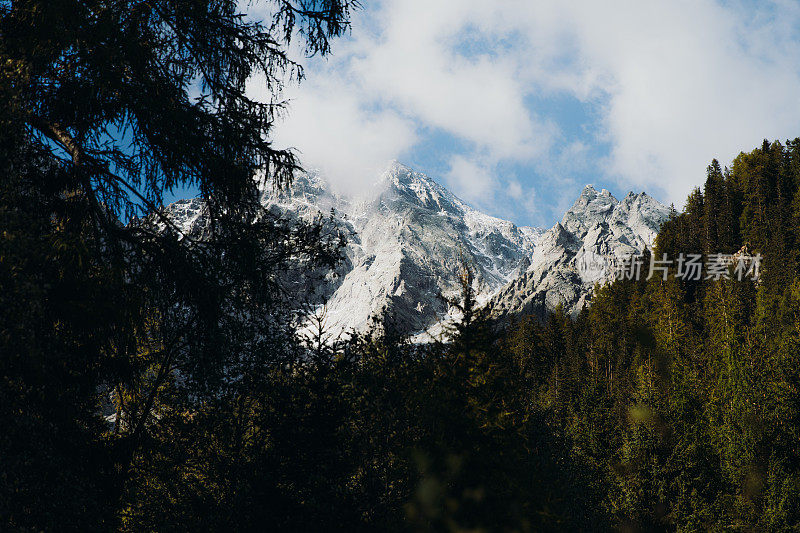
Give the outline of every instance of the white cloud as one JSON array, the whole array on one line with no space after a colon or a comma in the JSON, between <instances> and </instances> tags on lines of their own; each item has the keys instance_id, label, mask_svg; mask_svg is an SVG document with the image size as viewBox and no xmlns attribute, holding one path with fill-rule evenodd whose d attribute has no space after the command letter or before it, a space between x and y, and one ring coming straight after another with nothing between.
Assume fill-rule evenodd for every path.
<instances>
[{"instance_id":1,"label":"white cloud","mask_svg":"<svg viewBox=\"0 0 800 533\"><path fill-rule=\"evenodd\" d=\"M291 119L277 129L276 143L297 149L304 164L320 168L336 187L343 193L356 193L361 191L363 186L375 180L377 174L385 168L388 161L397 157L417 142L417 136L413 122L390 109L368 110L363 107L363 102L347 87L341 84L318 85L312 82L292 95L288 111Z\"/></svg>"},{"instance_id":2,"label":"white cloud","mask_svg":"<svg viewBox=\"0 0 800 533\"><path fill-rule=\"evenodd\" d=\"M496 185L491 166L479 158L456 155L450 158L450 169L444 177L448 187L459 192L465 200L477 203L483 203L487 198L491 198L496 189Z\"/></svg>"},{"instance_id":3,"label":"white cloud","mask_svg":"<svg viewBox=\"0 0 800 533\"><path fill-rule=\"evenodd\" d=\"M523 189L520 183L515 179L509 181L507 194L512 198L516 200L522 199Z\"/></svg>"},{"instance_id":4,"label":"white cloud","mask_svg":"<svg viewBox=\"0 0 800 533\"><path fill-rule=\"evenodd\" d=\"M546 178L537 187L538 193L555 183L573 184L569 173L594 168L596 182L616 180L623 186L660 192L661 199L681 204L691 187L702 183L704 169L713 156L726 163L740 151L757 146L761 139L794 137L800 134L800 6L788 0L755 4L707 0L651 1L465 0L384 0L355 18L352 40L339 42L329 62L314 62L308 72L308 80L296 93L290 119L279 129L279 141L299 147L310 163L330 169L342 183L356 183L359 175L389 159L400 158L432 131L447 133L463 143L442 156L451 166L446 178L457 193L486 205L495 194L518 195L513 176L497 175L501 163L528 165ZM595 144L609 147L606 156L565 134L558 123L563 117L546 109L547 97L573 97L591 108L599 117L591 132ZM546 104L530 105L531 96Z\"/></svg>"},{"instance_id":5,"label":"white cloud","mask_svg":"<svg viewBox=\"0 0 800 533\"><path fill-rule=\"evenodd\" d=\"M681 204L691 187L701 183L705 166L713 156L727 162L740 151L754 147L764 138L792 137L800 133L800 83L797 50L788 53L786 36L757 25L745 9L726 9L714 2L639 2L632 4L610 3L586 5L570 13L582 63L589 66L582 77L585 93L599 91L609 96L603 114L603 133L611 144L608 174L619 177L625 185L662 186L666 193L666 200ZM606 16L608 8L621 16Z\"/></svg>"},{"instance_id":6,"label":"white cloud","mask_svg":"<svg viewBox=\"0 0 800 533\"><path fill-rule=\"evenodd\" d=\"M452 40L472 25L484 22L486 2L404 0L388 3L382 17L384 30L378 38L363 43L364 54L353 61L353 72L363 83L373 98L398 105L403 111L430 126L451 132L498 157L530 158L547 148L550 127L539 122L525 105L524 99L526 92L517 73L518 64L513 57L480 55L468 58L459 53Z\"/></svg>"}]
</instances>

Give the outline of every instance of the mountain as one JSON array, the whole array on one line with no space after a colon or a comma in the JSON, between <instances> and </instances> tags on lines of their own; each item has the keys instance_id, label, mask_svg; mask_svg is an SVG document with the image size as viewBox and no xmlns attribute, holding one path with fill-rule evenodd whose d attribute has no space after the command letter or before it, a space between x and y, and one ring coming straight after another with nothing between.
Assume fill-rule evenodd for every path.
<instances>
[{"instance_id":1,"label":"mountain","mask_svg":"<svg viewBox=\"0 0 800 533\"><path fill-rule=\"evenodd\" d=\"M390 311L397 324L408 332L421 330L437 322L449 310L440 295L451 296L458 292L459 255L463 255L476 270L476 288L480 294L490 294L511 279L521 263L532 254L540 231L533 228L520 228L509 222L480 213L426 176L394 161L372 186L356 199L335 195L316 171L299 177L290 192L265 195L265 203L285 213L302 212L307 216L333 211L334 217L350 236L343 270L331 286L326 305L326 317L331 330L365 329L371 318L384 309Z\"/></svg>"},{"instance_id":2,"label":"mountain","mask_svg":"<svg viewBox=\"0 0 800 533\"><path fill-rule=\"evenodd\" d=\"M441 296L453 296L458 293L459 258L462 254L475 270L475 288L484 298L513 279L532 254L542 230L529 227L518 227L513 223L486 215L474 209L428 177L393 161L371 186L356 198L337 195L316 170L298 175L289 190L280 191L268 190L263 193L261 202L281 217L311 220L318 216L331 217L335 227L349 236L344 260L335 273L322 283L307 287L307 300L325 311L327 328L333 333L367 328L371 318L386 309L405 332L420 331L438 322L449 310ZM198 231L194 226L205 223L200 199L179 201L168 207L168 212L185 232Z\"/></svg>"},{"instance_id":3,"label":"mountain","mask_svg":"<svg viewBox=\"0 0 800 533\"><path fill-rule=\"evenodd\" d=\"M261 201L276 215L291 219L311 220L320 216L329 217L334 229L349 236L342 264L322 281L312 281L299 270L289 277L302 289L309 304L325 314L326 326L331 334L368 328L371 318L387 310L401 330L409 334L430 328L448 315L448 306L440 295L453 296L459 292L459 258L463 256L475 271L475 286L481 303L487 303L499 314L533 311L563 303L570 312L577 311L590 300L593 281L577 273L576 262L589 253L624 253L641 250L651 242L669 210L645 194L630 194L620 203L605 190L599 193L588 186L560 223L546 232L538 228L524 227L479 212L427 176L393 161L371 186L355 198L336 194L317 170L297 176L289 190L264 190ZM168 213L184 231L198 231L197 225L206 224L201 200L183 200L168 207Z\"/></svg>"},{"instance_id":4,"label":"mountain","mask_svg":"<svg viewBox=\"0 0 800 533\"><path fill-rule=\"evenodd\" d=\"M589 184L559 223L542 235L525 272L498 290L491 298L489 304L495 315L522 314L542 314L561 305L567 313L574 315L590 303L595 284L609 280L611 274L604 259L642 253L645 248L651 246L660 227L669 215L670 209L643 192L638 194L629 193L621 202L604 189L599 193Z\"/></svg>"}]
</instances>

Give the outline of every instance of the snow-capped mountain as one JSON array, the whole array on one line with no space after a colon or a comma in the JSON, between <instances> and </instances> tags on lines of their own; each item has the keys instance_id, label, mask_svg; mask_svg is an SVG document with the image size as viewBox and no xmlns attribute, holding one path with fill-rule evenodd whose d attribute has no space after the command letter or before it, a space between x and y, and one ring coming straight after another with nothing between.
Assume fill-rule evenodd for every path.
<instances>
[{"instance_id":1,"label":"snow-capped mountain","mask_svg":"<svg viewBox=\"0 0 800 533\"><path fill-rule=\"evenodd\" d=\"M297 176L288 191L265 190L261 201L274 212L283 217L311 220L318 216L332 216L334 225L348 236L344 260L337 270L337 275L328 277L325 283L308 287L307 300L325 310L327 329L333 333L367 328L371 318L386 309L393 317L398 327L407 332L420 331L438 322L449 310L441 296L454 296L458 291L459 259L462 255L475 270L475 288L484 299L513 278L533 253L541 230L529 227L518 227L513 223L486 215L474 209L428 177L393 161L369 189L357 197L347 197L336 194L318 172L312 171ZM168 211L185 231L192 231L192 226L204 222L200 200L185 200L169 206Z\"/></svg>"},{"instance_id":2,"label":"snow-capped mountain","mask_svg":"<svg viewBox=\"0 0 800 533\"><path fill-rule=\"evenodd\" d=\"M669 210L645 194L629 194L621 203L604 190L601 194L588 186L561 222L548 231L522 226L478 212L427 176L393 161L368 190L354 198L336 194L318 171L297 176L289 191L266 190L262 195L262 203L281 217L310 220L320 215L331 218L335 228L349 236L343 263L322 283L312 283L300 273L294 278L304 287L307 301L325 313L329 333L367 329L371 318L386 310L399 328L410 334L432 327L448 315L448 305L439 295L454 296L459 290L460 257L464 257L475 271L475 286L481 302L486 302L499 314L539 310L540 304L551 308L562 302L569 311L576 311L589 300L594 280L583 279L575 266L583 255L640 251L651 242ZM201 200L185 200L169 206L168 213L188 232L205 223Z\"/></svg>"},{"instance_id":3,"label":"snow-capped mountain","mask_svg":"<svg viewBox=\"0 0 800 533\"><path fill-rule=\"evenodd\" d=\"M541 314L562 305L566 313L576 314L591 301L594 285L609 280L611 273L606 260L610 257L621 257L638 254L652 245L660 227L669 215L669 208L643 192L638 194L629 193L621 202L604 189L599 193L589 184L560 222L541 236L526 271L497 291L488 302L495 314Z\"/></svg>"},{"instance_id":4,"label":"snow-capped mountain","mask_svg":"<svg viewBox=\"0 0 800 533\"><path fill-rule=\"evenodd\" d=\"M347 257L338 278L332 281L325 305L328 327L334 330L364 330L371 318L384 309L390 312L398 326L409 332L422 330L440 320L449 310L440 295L451 296L458 291L459 258L462 254L475 269L477 291L487 296L512 279L521 262L532 254L540 231L534 228L520 228L509 222L478 212L426 176L394 161L368 191L356 198L346 198L333 193L318 172L299 176L289 192L265 194L263 202L285 213L301 213L307 217L334 212L334 217L350 236L346 251Z\"/></svg>"}]
</instances>

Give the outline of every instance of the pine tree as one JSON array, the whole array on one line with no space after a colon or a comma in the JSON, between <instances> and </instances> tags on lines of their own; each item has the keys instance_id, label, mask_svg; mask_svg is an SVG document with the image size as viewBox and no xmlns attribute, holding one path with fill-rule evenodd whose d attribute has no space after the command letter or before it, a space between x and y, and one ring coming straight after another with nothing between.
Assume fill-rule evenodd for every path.
<instances>
[{"instance_id":1,"label":"pine tree","mask_svg":"<svg viewBox=\"0 0 800 533\"><path fill-rule=\"evenodd\" d=\"M0 99L2 103L0 164L4 178L0 207L4 220L0 254L5 308L12 311L24 305L26 312L3 312L0 330L2 376L6 438L0 441L0 454L11 459L0 466L0 523L4 529L106 531L117 527L116 514L156 500L162 485L136 485L139 480L158 480L183 460L185 448L169 448L167 442L186 443L214 425L199 428L187 418L215 420L214 414L225 412L243 416L250 411L214 403L221 398L247 399L246 393L262 387L263 363L279 365L296 355L285 343L288 337L278 272L290 257L299 256L316 265L334 257L315 225L289 228L258 206L256 170L279 185L287 182L298 165L292 153L272 147L269 138L279 104L254 102L244 92L250 76L264 74L270 94L278 90L287 76L302 74L285 51L297 35L305 41L307 53L327 53L330 39L347 29L348 1L275 2L273 21L261 22L246 20L233 0L211 2L28 0L4 4L0 11ZM184 186L198 187L206 203L208 226L203 234L186 235L165 216L161 204L165 191ZM149 464L166 470L141 475L140 468ZM151 453L174 461L147 463ZM186 492L181 503L203 501ZM215 404L220 411L204 417ZM196 509L181 507L188 517Z\"/></svg>"}]
</instances>

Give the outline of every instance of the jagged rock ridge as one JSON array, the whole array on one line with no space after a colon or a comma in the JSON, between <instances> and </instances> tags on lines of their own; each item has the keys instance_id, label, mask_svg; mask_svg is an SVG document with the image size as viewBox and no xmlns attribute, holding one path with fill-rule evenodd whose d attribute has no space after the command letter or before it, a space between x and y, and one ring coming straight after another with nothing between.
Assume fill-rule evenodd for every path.
<instances>
[{"instance_id":1,"label":"jagged rock ridge","mask_svg":"<svg viewBox=\"0 0 800 533\"><path fill-rule=\"evenodd\" d=\"M356 198L335 194L320 173L312 171L297 177L289 191L264 190L262 203L281 217L307 220L332 214L333 227L349 235L344 260L333 274L314 284L299 271L295 277L309 303L325 310L327 328L333 333L367 329L370 319L384 311L408 334L430 328L448 315L448 306L439 295L452 296L458 292L459 258L462 254L475 270L475 286L481 302L486 302L499 314L535 312L561 304L570 312L576 312L590 300L594 281L577 270L575 263L587 254L619 254L640 251L651 242L668 213L668 209L644 193L630 194L620 202L607 192L587 187L560 223L547 231L522 226L478 212L427 176L393 161L368 190ZM200 200L185 200L168 207L169 214L187 231L197 231L196 226L206 223Z\"/></svg>"},{"instance_id":2,"label":"jagged rock ridge","mask_svg":"<svg viewBox=\"0 0 800 533\"><path fill-rule=\"evenodd\" d=\"M484 300L515 276L533 253L541 230L529 227L518 227L513 223L486 215L474 209L428 177L393 161L366 192L357 197L344 197L333 192L319 172L313 171L297 176L289 191L264 190L261 201L279 216L309 220L321 215L328 217L333 211L333 224L349 236L344 259L334 276L330 276L322 283L306 287L307 300L325 309L327 327L334 333L351 330L363 330L369 326L370 318L386 310L405 332L420 331L436 323L448 313L447 305L440 295L453 296L458 292L459 258L462 254L475 270L475 288ZM179 225L186 227L204 220L198 210L199 200L190 200L175 203L168 209Z\"/></svg>"},{"instance_id":3,"label":"jagged rock ridge","mask_svg":"<svg viewBox=\"0 0 800 533\"><path fill-rule=\"evenodd\" d=\"M523 314L542 314L561 305L567 313L575 315L591 302L594 285L610 280L611 270L591 267L602 264L604 258L638 254L652 245L660 227L669 215L669 208L643 192L638 194L630 193L620 202L605 189L598 193L591 185L585 187L578 199L559 222L538 240L538 245L525 272L498 290L491 298L489 304L496 315Z\"/></svg>"}]
</instances>

